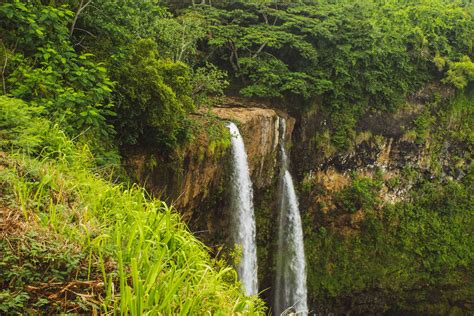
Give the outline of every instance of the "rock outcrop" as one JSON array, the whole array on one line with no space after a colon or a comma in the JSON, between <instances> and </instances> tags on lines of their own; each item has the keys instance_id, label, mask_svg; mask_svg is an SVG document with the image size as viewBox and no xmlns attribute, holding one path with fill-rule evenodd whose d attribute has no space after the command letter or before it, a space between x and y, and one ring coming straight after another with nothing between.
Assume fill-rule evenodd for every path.
<instances>
[{"instance_id":1,"label":"rock outcrop","mask_svg":"<svg viewBox=\"0 0 474 316\"><path fill-rule=\"evenodd\" d=\"M150 193L174 205L189 223L192 230L202 232L202 238L214 245L219 244L226 238L223 227L228 224L226 210L228 206L227 194L230 179L229 166L229 147L209 148L213 146L207 131L203 130L171 161L166 161L151 150L134 151L128 158L126 165L129 172L136 181L144 185ZM264 190L275 185L279 169L278 162L279 156L279 142L281 138L279 134L279 117L285 118L287 135L286 139L290 140L295 120L284 113L265 108L236 106L230 107L215 107L208 115L216 116L221 122L232 121L237 124L244 139L248 157L250 173L255 190Z\"/></svg>"},{"instance_id":2,"label":"rock outcrop","mask_svg":"<svg viewBox=\"0 0 474 316\"><path fill-rule=\"evenodd\" d=\"M237 122L244 139L249 162L249 168L253 183L256 188L261 189L271 185L277 171L277 156L280 138L279 117L286 118L286 139L291 139L291 135L295 120L282 113L278 114L275 110L254 107L248 108L239 108L233 107L231 108L223 107L221 108L215 108L211 111L224 120L231 120Z\"/></svg>"}]
</instances>

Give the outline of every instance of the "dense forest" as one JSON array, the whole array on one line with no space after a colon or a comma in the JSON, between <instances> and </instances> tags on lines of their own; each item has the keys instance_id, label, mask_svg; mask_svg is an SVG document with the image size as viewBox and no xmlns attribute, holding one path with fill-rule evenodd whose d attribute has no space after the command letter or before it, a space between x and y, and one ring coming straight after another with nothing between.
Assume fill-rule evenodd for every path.
<instances>
[{"instance_id":1,"label":"dense forest","mask_svg":"<svg viewBox=\"0 0 474 316\"><path fill-rule=\"evenodd\" d=\"M274 189L255 189L259 295L246 296L234 267L238 251L222 249L224 238L201 238L193 221L185 222L166 194L158 195L133 175L129 162L135 153L150 152L146 166L152 170L187 161L184 157L192 146L200 146L194 159L200 163L224 159L232 140L225 121L212 111L238 99L239 107L254 103L294 118L294 132L288 150L300 203L305 250L309 310L301 314L470 315L474 310L474 166L472 162L474 139L474 4L469 0L311 0L289 1L29 0L1 0L0 13L0 314L98 313L103 314L272 314L272 280L274 272ZM386 150L388 141L400 157L396 167L380 168L369 153ZM225 187L210 192L214 204L204 199L201 206L220 208ZM321 180L336 169L338 173L331 186ZM200 145L205 134L208 145Z\"/></svg>"}]
</instances>

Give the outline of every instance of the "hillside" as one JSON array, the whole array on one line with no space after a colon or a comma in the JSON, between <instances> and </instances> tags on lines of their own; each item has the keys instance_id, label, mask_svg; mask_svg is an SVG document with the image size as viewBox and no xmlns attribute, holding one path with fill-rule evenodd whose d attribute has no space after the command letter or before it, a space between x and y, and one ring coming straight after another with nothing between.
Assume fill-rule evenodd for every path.
<instances>
[{"instance_id":1,"label":"hillside","mask_svg":"<svg viewBox=\"0 0 474 316\"><path fill-rule=\"evenodd\" d=\"M139 187L113 183L114 175L105 176L106 171L97 167L87 147L76 147L57 126L46 120L35 116L37 111L19 100L1 96L0 101L0 142L2 150L0 158L1 192L0 208L2 217L0 229L1 242L0 277L1 282L0 311L5 314L26 313L107 313L119 312L124 314L141 315L145 313L160 314L202 314L208 312L226 314L244 312L259 314L265 310L258 299L244 297L237 283L235 271L221 261L211 259L207 248L191 234L175 210L163 203L150 197Z\"/></svg>"}]
</instances>

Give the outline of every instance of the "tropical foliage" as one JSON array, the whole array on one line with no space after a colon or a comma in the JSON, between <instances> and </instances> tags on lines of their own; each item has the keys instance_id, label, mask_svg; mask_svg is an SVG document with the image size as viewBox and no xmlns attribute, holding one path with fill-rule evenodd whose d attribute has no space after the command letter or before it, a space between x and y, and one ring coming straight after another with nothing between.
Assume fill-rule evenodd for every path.
<instances>
[{"instance_id":1,"label":"tropical foliage","mask_svg":"<svg viewBox=\"0 0 474 316\"><path fill-rule=\"evenodd\" d=\"M347 153L355 146L360 119L367 114L389 115L404 106L408 98L419 98L427 85L437 86L408 126L405 137L413 140L414 147L426 145L436 177L428 180L416 172L408 172L399 181L416 178L410 197L389 207L380 197L381 190L390 185L383 177L370 178L355 173L349 185L332 196L335 205L330 214L356 216L363 210L366 218L358 234L347 236L307 214L305 231L310 299L327 307L373 291L385 300L380 312L427 311L426 301L439 297L439 311L453 302L464 311L472 307L467 299L472 292L472 178L473 110L472 83L474 79L474 7L469 0L378 0L232 1L5 0L0 2L0 215L9 221L0 224L0 313L61 313L200 314L265 313L261 300L243 296L234 271L223 262L210 258L207 248L190 233L172 208L148 196L143 189L130 185L119 164L126 153L148 149L166 160L176 156L202 129L207 129L210 145L199 152L220 155L229 145L229 135L222 123L206 112L227 97L247 97L285 110L302 123L312 112L321 116L322 132L309 136L321 154ZM436 162L446 141L460 149L453 168L462 165L463 180L442 178L442 168ZM302 189L315 193L312 183ZM268 248L258 255L269 257ZM258 221L270 225L269 217Z\"/></svg>"},{"instance_id":2,"label":"tropical foliage","mask_svg":"<svg viewBox=\"0 0 474 316\"><path fill-rule=\"evenodd\" d=\"M64 135L61 130L46 119L36 117L37 111L19 100L2 96L0 100L0 148L3 153L0 158L0 187L3 218L7 221L0 226L2 256L0 258L0 309L3 313L44 312L48 313L71 312L94 312L140 315L145 313L188 314L218 313L228 314L245 312L259 314L265 310L258 299L243 296L235 271L223 262L211 259L207 248L191 234L176 212L165 204L148 197L144 190L134 186L115 185L98 176L96 166L87 148L78 147Z\"/></svg>"}]
</instances>

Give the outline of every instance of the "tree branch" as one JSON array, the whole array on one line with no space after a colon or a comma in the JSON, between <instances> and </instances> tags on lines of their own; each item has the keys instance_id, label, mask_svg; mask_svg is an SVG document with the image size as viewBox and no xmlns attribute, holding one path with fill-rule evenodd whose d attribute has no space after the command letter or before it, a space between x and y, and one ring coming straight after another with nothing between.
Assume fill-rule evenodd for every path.
<instances>
[{"instance_id":1,"label":"tree branch","mask_svg":"<svg viewBox=\"0 0 474 316\"><path fill-rule=\"evenodd\" d=\"M7 65L8 61L8 57L6 48L3 42L4 41L0 41L2 44L2 45L4 52L5 57L4 62L4 64L2 68L2 71L1 75L2 79L2 83L3 93L6 94L6 85L5 76L5 72Z\"/></svg>"},{"instance_id":2,"label":"tree branch","mask_svg":"<svg viewBox=\"0 0 474 316\"><path fill-rule=\"evenodd\" d=\"M229 60L234 70L234 71L239 72L241 71L239 63L239 58L238 54L237 49L232 41L229 41L228 44L231 51L231 55L229 56Z\"/></svg>"},{"instance_id":3,"label":"tree branch","mask_svg":"<svg viewBox=\"0 0 474 316\"><path fill-rule=\"evenodd\" d=\"M255 53L254 53L252 57L253 59L257 57L266 46L267 45L267 41L263 42L265 43L262 43ZM266 12L262 12L262 14L266 24L269 25L269 20L267 15ZM275 26L278 19L278 18L276 15L275 18L273 22L272 26Z\"/></svg>"},{"instance_id":4,"label":"tree branch","mask_svg":"<svg viewBox=\"0 0 474 316\"><path fill-rule=\"evenodd\" d=\"M264 49L267 44L267 42L263 42L265 43L262 43L260 47L258 49L254 54L252 57L253 59L257 57L260 52Z\"/></svg>"},{"instance_id":5,"label":"tree branch","mask_svg":"<svg viewBox=\"0 0 474 316\"><path fill-rule=\"evenodd\" d=\"M81 31L86 33L91 36L95 38L96 36L92 33L84 29L80 28L75 28L75 30Z\"/></svg>"},{"instance_id":6,"label":"tree branch","mask_svg":"<svg viewBox=\"0 0 474 316\"><path fill-rule=\"evenodd\" d=\"M262 12L263 17L265 22L265 24L269 24L268 19L266 12Z\"/></svg>"},{"instance_id":7,"label":"tree branch","mask_svg":"<svg viewBox=\"0 0 474 316\"><path fill-rule=\"evenodd\" d=\"M93 0L89 0L88 2L84 4L84 0L81 0L81 1L77 10L71 26L70 31L70 35L71 37L73 33L79 16L85 8L91 4Z\"/></svg>"}]
</instances>

